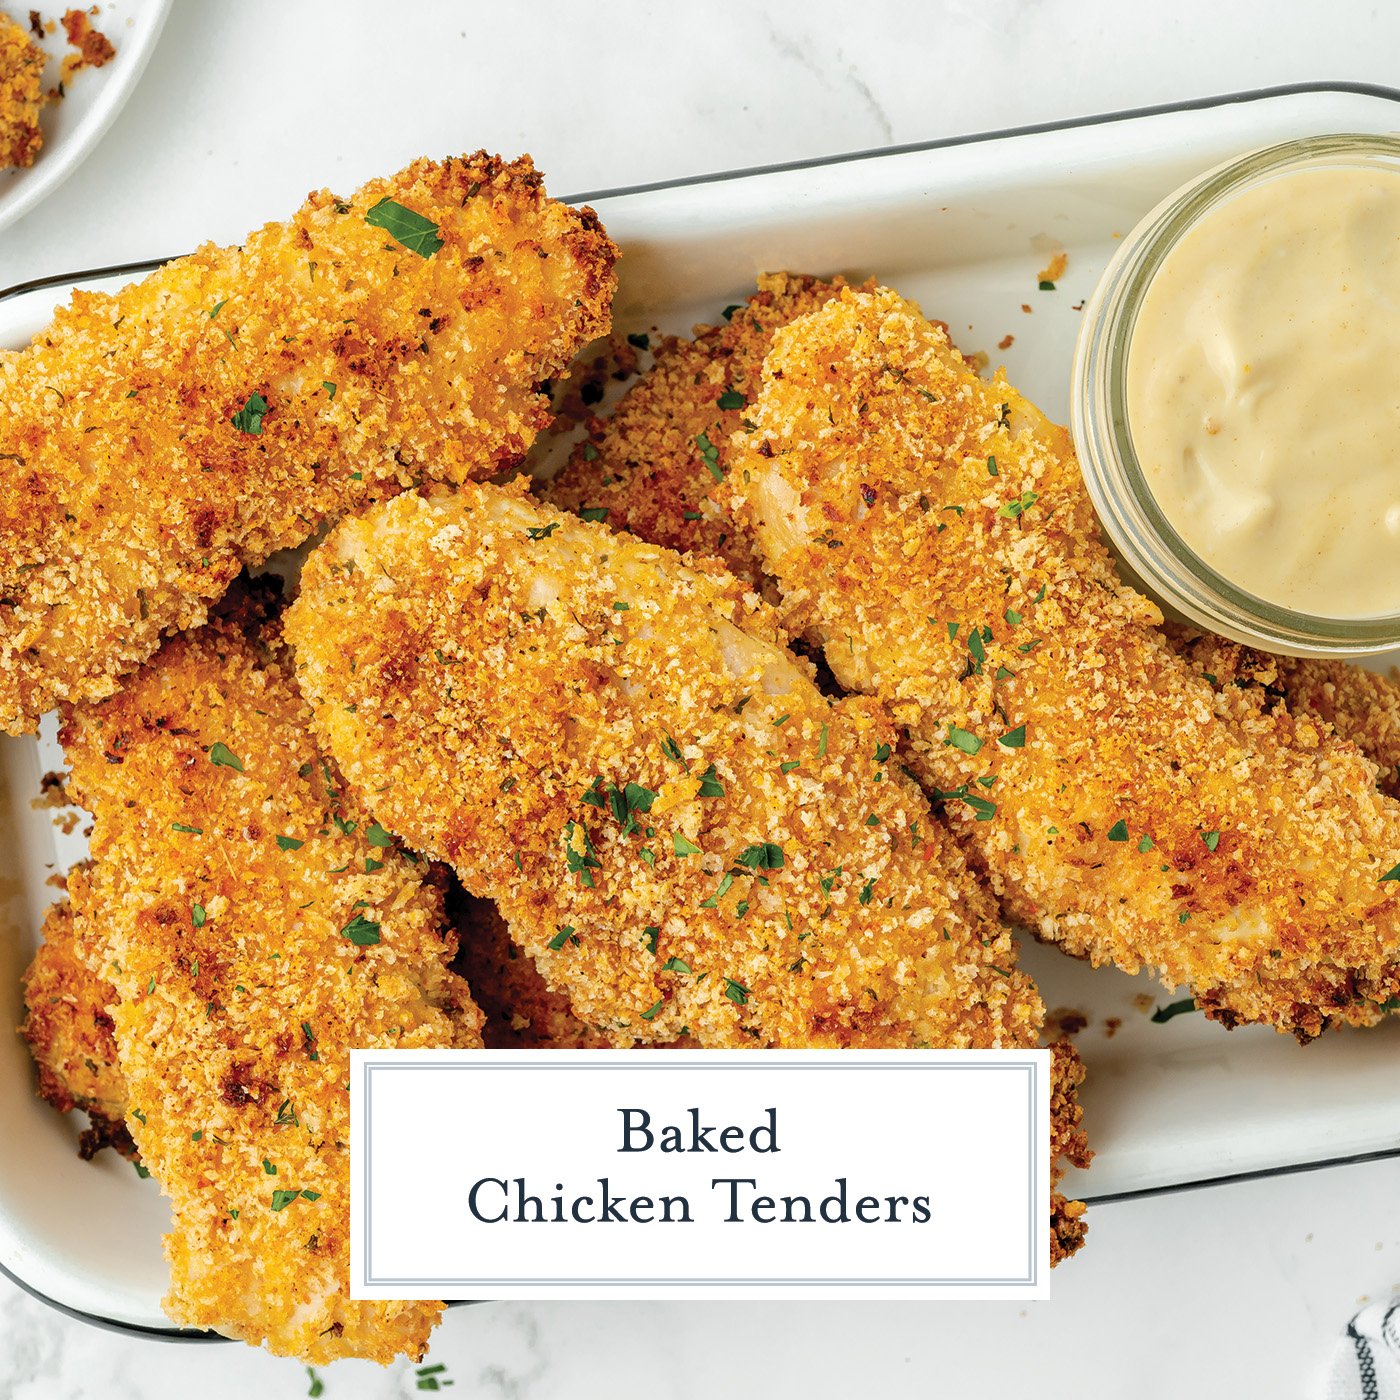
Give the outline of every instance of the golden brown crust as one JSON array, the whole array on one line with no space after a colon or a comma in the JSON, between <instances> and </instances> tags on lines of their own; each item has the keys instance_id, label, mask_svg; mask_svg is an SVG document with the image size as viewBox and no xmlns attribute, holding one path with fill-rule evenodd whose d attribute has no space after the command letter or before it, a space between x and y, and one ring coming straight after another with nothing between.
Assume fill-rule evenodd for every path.
<instances>
[{"instance_id":1,"label":"golden brown crust","mask_svg":"<svg viewBox=\"0 0 1400 1400\"><path fill-rule=\"evenodd\" d=\"M57 700L101 699L169 633L197 625L240 568L307 539L328 517L395 493L421 478L447 481L489 475L519 460L550 414L537 385L608 325L615 250L592 213L549 201L528 157L509 164L480 153L446 161L418 160L390 179L371 181L347 201L316 192L290 221L265 225L237 249L203 248L113 295L79 292L27 349L0 356L0 690L0 728L21 733ZM442 246L425 257L366 218L386 197L435 223Z\"/></svg>"},{"instance_id":2,"label":"golden brown crust","mask_svg":"<svg viewBox=\"0 0 1400 1400\"><path fill-rule=\"evenodd\" d=\"M421 1356L440 1304L352 1302L348 1297L349 1048L480 1046L480 1019L463 982L447 971L454 943L442 920L442 891L357 806L307 733L308 714L283 663L274 628L258 649L244 637L245 614L170 642L110 700L68 711L63 730L75 797L95 813L92 866L70 877L78 954L116 990L115 1037L130 1098L128 1121L143 1159L171 1201L174 1226L165 1243L173 1281L166 1308L182 1324L213 1328L316 1364L350 1354L388 1362L397 1353Z\"/></svg>"},{"instance_id":3,"label":"golden brown crust","mask_svg":"<svg viewBox=\"0 0 1400 1400\"><path fill-rule=\"evenodd\" d=\"M1308 717L1261 711L1237 693L1216 693L1168 648L1155 607L1119 581L1105 550L1066 433L1052 426L1001 379L979 381L938 330L892 293L847 293L776 335L751 433L730 478L798 625L812 629L842 684L886 697L911 736L910 761L930 788L948 794L944 810L1009 912L1073 952L1132 970L1148 964L1170 984L1190 984L1206 1013L1229 1024L1255 1019L1309 1037L1333 1020L1372 1024L1399 990L1396 882L1381 879L1400 858L1400 811L1374 791L1374 769ZM996 781L986 797L975 785L984 776Z\"/></svg>"},{"instance_id":4,"label":"golden brown crust","mask_svg":"<svg viewBox=\"0 0 1400 1400\"><path fill-rule=\"evenodd\" d=\"M62 1113L77 1109L119 1123L125 1116L126 1088L119 1069L112 1014L117 995L110 983L90 972L75 950L72 907L66 899L51 906L43 922L43 941L23 978L26 1014L21 1030L36 1063L39 1095Z\"/></svg>"},{"instance_id":5,"label":"golden brown crust","mask_svg":"<svg viewBox=\"0 0 1400 1400\"><path fill-rule=\"evenodd\" d=\"M721 325L697 327L693 341L668 336L656 348L653 364L608 417L591 419L587 438L575 447L563 472L543 489L545 498L565 509L603 511L610 527L629 530L655 545L718 556L741 579L761 588L763 572L748 536L736 528L713 494L716 483L727 471L730 436L742 426L747 404L758 392L760 372L775 329L825 303L847 284L839 277L829 281L779 272L759 277L759 291Z\"/></svg>"},{"instance_id":6,"label":"golden brown crust","mask_svg":"<svg viewBox=\"0 0 1400 1400\"><path fill-rule=\"evenodd\" d=\"M341 525L310 559L287 624L319 733L388 828L454 866L472 892L493 899L552 987L567 990L575 1013L620 1044L673 1039L685 1028L704 1046L1021 1045L1033 1043L1043 1010L991 905L892 758L893 730L880 708L864 700L828 702L786 650L770 612L730 576L531 502L522 482L507 490L469 485L450 499L406 496Z\"/></svg>"},{"instance_id":7,"label":"golden brown crust","mask_svg":"<svg viewBox=\"0 0 1400 1400\"><path fill-rule=\"evenodd\" d=\"M1290 712L1324 722L1342 739L1350 742L1377 767L1377 787L1389 797L1400 798L1400 686L1395 677L1374 673L1358 665L1335 660L1276 656L1170 621L1164 629L1174 648L1219 691L1231 686L1245 692L1250 702L1267 709L1281 702Z\"/></svg>"},{"instance_id":8,"label":"golden brown crust","mask_svg":"<svg viewBox=\"0 0 1400 1400\"><path fill-rule=\"evenodd\" d=\"M31 166L42 144L39 116L45 101L42 81L46 58L44 51L8 14L0 11L0 169Z\"/></svg>"}]
</instances>

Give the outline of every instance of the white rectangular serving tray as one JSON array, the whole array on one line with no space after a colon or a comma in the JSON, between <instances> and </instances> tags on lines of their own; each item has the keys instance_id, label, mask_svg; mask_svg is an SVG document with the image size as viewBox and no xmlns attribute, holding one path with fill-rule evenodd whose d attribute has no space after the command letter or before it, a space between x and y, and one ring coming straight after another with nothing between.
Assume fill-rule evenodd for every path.
<instances>
[{"instance_id":1,"label":"white rectangular serving tray","mask_svg":"<svg viewBox=\"0 0 1400 1400\"><path fill-rule=\"evenodd\" d=\"M1194 174L1248 149L1311 133L1400 129L1400 95L1360 89L1314 88L1262 93L1116 118L589 196L624 255L613 324L618 331L685 331L751 292L757 273L777 269L877 278L916 298L966 352L982 350L1053 417L1065 419L1072 350L1083 306L1116 242L1157 201ZM1264 1028L1227 1031L1192 1013L1156 1025L1148 1012L1175 999L1150 980L1087 967L1026 939L1024 957L1052 1009L1077 1011L1086 1023L1076 1039L1090 1072L1082 1097L1097 1161L1068 1188L1096 1200L1400 1151L1400 1024L1328 1035L1307 1048ZM110 1153L88 1165L75 1156L78 1123L61 1119L34 1098L32 1068L20 1039L0 1040L0 1114L9 1139L0 1177L0 1266L33 1291L70 1310L119 1325L170 1330L158 1307L166 1276L159 1243L168 1215L155 1186ZM82 833L56 834L51 813L32 809L41 773L63 766L50 718L38 740L0 737L0 1021L13 1028L20 1020L19 976L36 945L44 908L57 893L47 880L83 854ZM48 279L0 300L0 346L22 346L77 286L116 288L134 269ZM1039 291L1037 274L1059 250L1069 259L1054 291ZM1074 1268L1092 1268L1092 1249Z\"/></svg>"}]
</instances>

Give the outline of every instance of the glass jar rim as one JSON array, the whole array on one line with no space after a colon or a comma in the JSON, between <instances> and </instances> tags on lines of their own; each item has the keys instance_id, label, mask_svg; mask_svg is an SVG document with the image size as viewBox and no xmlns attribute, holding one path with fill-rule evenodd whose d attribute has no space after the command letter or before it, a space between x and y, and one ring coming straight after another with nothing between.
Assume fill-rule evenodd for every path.
<instances>
[{"instance_id":1,"label":"glass jar rim","mask_svg":"<svg viewBox=\"0 0 1400 1400\"><path fill-rule=\"evenodd\" d=\"M1247 643L1305 655L1365 655L1400 645L1400 613L1359 618L1325 617L1279 605L1245 590L1207 563L1182 537L1159 506L1137 456L1127 416L1127 366L1133 326L1150 282L1181 237L1210 211L1250 186L1309 169L1341 164L1369 164L1400 171L1400 136L1339 133L1299 138L1248 153L1208 170L1163 200L1134 228L1114 255L1090 301L1075 356L1072 428L1088 488L1106 529L1128 564L1163 601L1203 625Z\"/></svg>"}]
</instances>

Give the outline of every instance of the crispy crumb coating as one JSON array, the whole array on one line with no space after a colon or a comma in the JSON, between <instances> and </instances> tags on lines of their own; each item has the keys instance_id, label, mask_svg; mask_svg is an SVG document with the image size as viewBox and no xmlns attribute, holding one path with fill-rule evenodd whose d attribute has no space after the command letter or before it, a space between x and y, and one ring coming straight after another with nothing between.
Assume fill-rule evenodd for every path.
<instances>
[{"instance_id":1,"label":"crispy crumb coating","mask_svg":"<svg viewBox=\"0 0 1400 1400\"><path fill-rule=\"evenodd\" d=\"M75 797L95 813L91 867L70 876L79 954L116 991L115 1034L129 1101L128 1123L145 1163L172 1201L173 1228L165 1243L173 1281L166 1311L181 1324L211 1328L317 1364L341 1357L421 1356L441 1305L349 1300L349 1049L361 1047L479 1047L481 1019L463 982L447 970L455 944L443 921L442 891L359 809L309 735L309 716L275 642L255 647L234 618L171 641L109 701L67 711L63 728Z\"/></svg>"},{"instance_id":2,"label":"crispy crumb coating","mask_svg":"<svg viewBox=\"0 0 1400 1400\"><path fill-rule=\"evenodd\" d=\"M722 325L696 328L694 340L668 336L656 346L653 364L607 418L591 420L587 437L574 448L563 471L543 489L545 498L568 510L605 510L608 524L670 549L711 554L724 560L736 576L759 588L764 575L749 536L735 527L712 493L726 468L729 438L742 426L747 404L758 392L761 367L775 329L829 301L846 283L784 273L760 275L757 292Z\"/></svg>"},{"instance_id":3,"label":"crispy crumb coating","mask_svg":"<svg viewBox=\"0 0 1400 1400\"><path fill-rule=\"evenodd\" d=\"M1227 1024L1258 1020L1309 1038L1333 1020L1370 1025L1400 990L1397 881L1382 879L1400 859L1400 808L1375 792L1371 764L1308 716L1261 710L1236 688L1218 693L1167 644L1156 607L1120 582L1104 547L1067 436L1000 379L980 381L935 326L891 292L850 292L776 334L753 419L731 472L738 511L780 584L794 625L811 630L843 686L885 698L909 733L911 766L943 800L948 819L1010 914L1073 952L1132 971L1149 965L1170 985L1189 984L1206 1013Z\"/></svg>"},{"instance_id":4,"label":"crispy crumb coating","mask_svg":"<svg viewBox=\"0 0 1400 1400\"><path fill-rule=\"evenodd\" d=\"M990 903L891 756L895 730L871 701L827 701L785 647L771 611L714 563L686 566L673 554L532 502L523 480L508 489L469 485L452 497L404 496L340 526L310 558L286 625L319 734L386 827L455 868L471 892L492 899L551 986L568 992L574 1012L620 1045L692 1035L702 1046L1032 1045L1043 1010Z\"/></svg>"},{"instance_id":5,"label":"crispy crumb coating","mask_svg":"<svg viewBox=\"0 0 1400 1400\"><path fill-rule=\"evenodd\" d=\"M607 1049L611 1044L608 1038L575 1017L566 995L550 989L527 954L513 943L508 927L490 901L463 894L454 899L449 894L449 913L458 936L458 953L453 968L465 978L484 1017L483 1040L487 1049Z\"/></svg>"},{"instance_id":6,"label":"crispy crumb coating","mask_svg":"<svg viewBox=\"0 0 1400 1400\"><path fill-rule=\"evenodd\" d=\"M519 460L550 413L537 385L607 326L616 251L593 215L549 200L527 157L510 164L481 154L443 161L419 160L391 179L372 181L345 202L324 191L313 195L290 221L266 225L237 249L205 247L113 295L81 292L27 348L0 356L0 729L23 733L56 701L102 699L170 633L197 625L241 568L308 539L329 517L397 492L423 477L452 482L493 473ZM442 246L413 252L366 216L386 198L435 223Z\"/></svg>"},{"instance_id":7,"label":"crispy crumb coating","mask_svg":"<svg viewBox=\"0 0 1400 1400\"><path fill-rule=\"evenodd\" d=\"M44 102L43 73L46 62L44 50L6 13L0 11L0 169L31 166L42 145L42 133L39 118Z\"/></svg>"},{"instance_id":8,"label":"crispy crumb coating","mask_svg":"<svg viewBox=\"0 0 1400 1400\"><path fill-rule=\"evenodd\" d=\"M1050 1163L1052 1188L1058 1184L1069 1164L1082 1169L1089 1166L1093 1155L1081 1125L1083 1112L1077 1092L1087 1074L1076 1048L1068 1041L1061 1038L1051 1045ZM1050 1254L1052 1267L1075 1252L1084 1242L1087 1231L1085 1202L1066 1199L1063 1194L1052 1189L1051 1212Z\"/></svg>"},{"instance_id":9,"label":"crispy crumb coating","mask_svg":"<svg viewBox=\"0 0 1400 1400\"><path fill-rule=\"evenodd\" d=\"M1282 702L1290 712L1324 722L1343 740L1348 740L1377 767L1376 782L1380 791L1393 798L1400 797L1400 684L1394 675L1382 675L1343 661L1279 656L1243 646L1223 638L1169 621L1165 630L1174 648L1210 681L1216 691L1232 686L1245 692L1249 700L1266 709Z\"/></svg>"},{"instance_id":10,"label":"crispy crumb coating","mask_svg":"<svg viewBox=\"0 0 1400 1400\"><path fill-rule=\"evenodd\" d=\"M126 1087L118 1065L113 1015L116 993L111 983L91 972L75 951L72 905L65 899L49 907L42 929L43 941L22 980L26 1013L21 1029L36 1064L39 1095L63 1114L76 1108L87 1113L92 1126L81 1135L80 1152L86 1159L108 1144L129 1156L136 1152L125 1127Z\"/></svg>"}]
</instances>

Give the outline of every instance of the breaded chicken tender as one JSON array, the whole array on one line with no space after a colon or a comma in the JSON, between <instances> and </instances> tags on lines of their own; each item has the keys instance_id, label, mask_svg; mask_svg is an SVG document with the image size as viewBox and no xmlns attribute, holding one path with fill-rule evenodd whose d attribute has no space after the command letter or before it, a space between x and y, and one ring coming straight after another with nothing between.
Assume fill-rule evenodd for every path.
<instances>
[{"instance_id":1,"label":"breaded chicken tender","mask_svg":"<svg viewBox=\"0 0 1400 1400\"><path fill-rule=\"evenodd\" d=\"M1332 1021L1373 1024L1400 989L1400 808L1376 793L1371 764L1308 716L1262 710L1234 687L1218 693L1166 643L1158 608L1119 581L1103 543L1068 439L1002 380L980 381L939 330L893 293L850 292L777 333L731 474L738 513L782 589L792 625L810 631L843 686L885 699L910 736L909 759L1010 914L1074 953L1189 986L1207 1014L1227 1024L1258 1020L1307 1039Z\"/></svg>"},{"instance_id":2,"label":"breaded chicken tender","mask_svg":"<svg viewBox=\"0 0 1400 1400\"><path fill-rule=\"evenodd\" d=\"M39 1095L62 1114L77 1109L86 1112L92 1125L81 1134L79 1152L87 1160L108 1144L129 1157L136 1153L125 1124L127 1089L118 1065L113 1016L117 993L110 983L91 972L75 951L72 905L65 899L50 906L43 923L43 942L22 979L26 1014L21 1030L37 1066Z\"/></svg>"},{"instance_id":3,"label":"breaded chicken tender","mask_svg":"<svg viewBox=\"0 0 1400 1400\"><path fill-rule=\"evenodd\" d=\"M712 493L724 475L731 436L741 427L749 401L758 391L760 371L775 329L831 300L846 282L780 273L759 276L757 293L731 312L723 325L697 327L693 341L669 336L657 345L653 364L606 418L592 420L587 437L573 449L566 467L541 493L553 504L606 521L612 528L629 530L649 542L684 552L692 550L722 558L736 576L760 588L764 576L753 546L744 532L737 530Z\"/></svg>"},{"instance_id":4,"label":"breaded chicken tender","mask_svg":"<svg viewBox=\"0 0 1400 1400\"><path fill-rule=\"evenodd\" d=\"M43 74L47 59L45 52L7 13L0 11L0 169L31 166L41 147L43 139L39 119L45 100Z\"/></svg>"},{"instance_id":5,"label":"breaded chicken tender","mask_svg":"<svg viewBox=\"0 0 1400 1400\"><path fill-rule=\"evenodd\" d=\"M421 1356L442 1305L349 1300L349 1048L479 1047L481 1018L464 983L447 969L456 947L443 921L442 891L355 802L309 734L309 717L273 634L256 646L233 620L221 620L170 642L110 700L68 711L61 733L72 765L71 792L95 813L91 866L70 875L78 952L89 969L115 988L114 1034L129 1099L126 1118L144 1162L171 1200L173 1228L165 1243L173 1281L165 1309L180 1324L210 1328L316 1364L343 1357Z\"/></svg>"},{"instance_id":6,"label":"breaded chicken tender","mask_svg":"<svg viewBox=\"0 0 1400 1400\"><path fill-rule=\"evenodd\" d=\"M685 567L677 556L532 502L522 481L507 489L469 485L454 496L406 496L341 525L310 558L286 626L319 735L386 827L455 869L471 892L492 899L551 987L567 992L575 1014L620 1045L673 1040L687 1030L701 1046L1033 1045L1043 1009L989 900L895 762L893 725L869 700L828 701L786 649L772 613L717 565Z\"/></svg>"},{"instance_id":7,"label":"breaded chicken tender","mask_svg":"<svg viewBox=\"0 0 1400 1400\"><path fill-rule=\"evenodd\" d=\"M428 479L451 482L491 474L519 460L550 413L537 385L607 326L616 251L592 214L549 201L527 157L510 164L480 154L441 162L419 160L391 179L371 181L347 201L316 193L290 221L266 225L237 249L206 247L111 295L82 292L29 347L0 358L0 729L24 733L56 702L103 698L170 633L197 625L241 568L306 540L329 518Z\"/></svg>"},{"instance_id":8,"label":"breaded chicken tender","mask_svg":"<svg viewBox=\"0 0 1400 1400\"><path fill-rule=\"evenodd\" d=\"M1217 691L1232 686L1245 691L1251 701L1266 708L1282 703L1291 713L1324 722L1343 740L1348 740L1377 767L1376 782L1380 791L1393 798L1400 798L1400 684L1393 675L1382 675L1340 660L1276 656L1170 621L1165 630L1175 649L1205 676Z\"/></svg>"}]
</instances>

